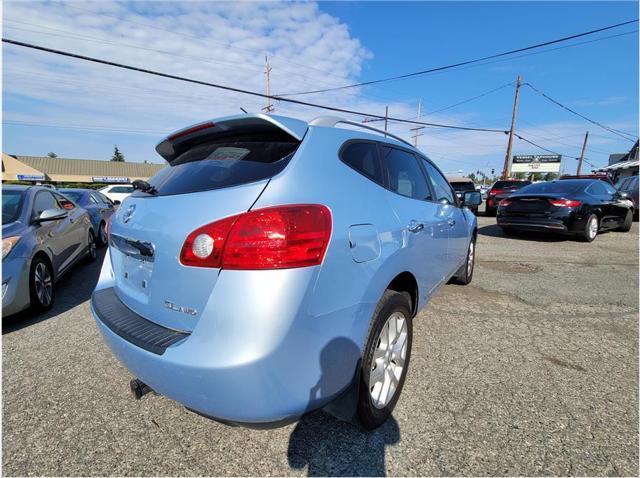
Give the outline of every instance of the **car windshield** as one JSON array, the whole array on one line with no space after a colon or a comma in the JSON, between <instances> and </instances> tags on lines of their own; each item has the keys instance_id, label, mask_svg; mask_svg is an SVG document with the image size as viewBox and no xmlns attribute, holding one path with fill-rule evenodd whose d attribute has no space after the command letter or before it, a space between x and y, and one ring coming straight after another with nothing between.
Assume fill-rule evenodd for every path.
<instances>
[{"instance_id":1,"label":"car windshield","mask_svg":"<svg viewBox=\"0 0 640 478\"><path fill-rule=\"evenodd\" d=\"M519 189L523 187L531 184L531 181L525 180L527 181L513 181L505 180L503 181L498 181L494 184L493 189L513 189L511 188Z\"/></svg>"},{"instance_id":2,"label":"car windshield","mask_svg":"<svg viewBox=\"0 0 640 478\"><path fill-rule=\"evenodd\" d=\"M590 181L576 180L561 180L563 181L542 182L531 184L519 190L519 194L536 194L540 193L547 194L565 194L574 193L591 183Z\"/></svg>"},{"instance_id":3,"label":"car windshield","mask_svg":"<svg viewBox=\"0 0 640 478\"><path fill-rule=\"evenodd\" d=\"M20 215L24 196L24 191L18 190L5 190L2 193L2 220L4 224L16 221Z\"/></svg>"},{"instance_id":4,"label":"car windshield","mask_svg":"<svg viewBox=\"0 0 640 478\"><path fill-rule=\"evenodd\" d=\"M83 193L78 191L72 191L62 190L61 192L66 196L76 203L80 203L81 199L82 199Z\"/></svg>"},{"instance_id":5,"label":"car windshield","mask_svg":"<svg viewBox=\"0 0 640 478\"><path fill-rule=\"evenodd\" d=\"M476 190L473 182L452 182L451 185L456 192L472 192Z\"/></svg>"}]
</instances>

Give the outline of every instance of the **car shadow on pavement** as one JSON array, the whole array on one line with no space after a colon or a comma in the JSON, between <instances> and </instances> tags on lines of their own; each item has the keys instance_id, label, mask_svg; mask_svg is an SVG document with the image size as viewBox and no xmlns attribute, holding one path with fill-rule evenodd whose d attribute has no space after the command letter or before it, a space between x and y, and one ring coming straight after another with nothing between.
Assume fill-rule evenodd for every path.
<instances>
[{"instance_id":1,"label":"car shadow on pavement","mask_svg":"<svg viewBox=\"0 0 640 478\"><path fill-rule=\"evenodd\" d=\"M43 313L36 313L29 309L2 319L2 335L10 333L57 316L90 299L92 293L98 280L103 260L106 253L106 247L97 250L97 259L93 262L89 263L83 260L74 266L55 286L55 294L54 305L50 310Z\"/></svg>"},{"instance_id":2,"label":"car shadow on pavement","mask_svg":"<svg viewBox=\"0 0 640 478\"><path fill-rule=\"evenodd\" d=\"M391 415L382 426L371 432L364 431L350 423L341 421L321 411L316 411L304 416L297 424L289 439L288 455L289 465L294 469L301 469L307 466L307 476L385 476L385 449L387 445L398 443L400 439L400 433L397 421Z\"/></svg>"},{"instance_id":3,"label":"car shadow on pavement","mask_svg":"<svg viewBox=\"0 0 640 478\"><path fill-rule=\"evenodd\" d=\"M523 241L547 242L551 243L556 242L562 242L574 240L573 236L567 235L530 231L516 231L511 235L506 235L498 225L488 225L487 226L483 226L478 229L478 234L490 237L497 237Z\"/></svg>"},{"instance_id":4,"label":"car shadow on pavement","mask_svg":"<svg viewBox=\"0 0 640 478\"><path fill-rule=\"evenodd\" d=\"M340 420L320 410L314 410L304 415L296 425L289 438L288 453L289 466L294 469L302 469L306 467L308 476L385 476L385 449L387 445L398 443L400 439L399 427L392 415L378 429L368 432L352 423ZM355 368L360 369L361 350L353 341L344 337L339 337L332 340L325 346L320 354L321 377L310 391L308 411L317 408L317 399L334 388L336 383L344 383L351 378L356 385L360 379L359 373L354 375L354 368L345 364L356 364ZM354 417L356 410L356 405L358 398L358 386L352 386L347 388L333 404L342 403L335 406L334 411L340 410L338 416Z\"/></svg>"}]
</instances>

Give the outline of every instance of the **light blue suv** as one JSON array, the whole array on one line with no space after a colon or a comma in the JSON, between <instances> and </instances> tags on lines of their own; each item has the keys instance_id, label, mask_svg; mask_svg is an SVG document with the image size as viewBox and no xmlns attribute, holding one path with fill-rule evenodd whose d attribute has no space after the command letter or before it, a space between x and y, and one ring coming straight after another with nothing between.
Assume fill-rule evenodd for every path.
<instances>
[{"instance_id":1,"label":"light blue suv","mask_svg":"<svg viewBox=\"0 0 640 478\"><path fill-rule=\"evenodd\" d=\"M479 192L467 192L460 201L437 166L401 138L337 118L322 117L309 122L260 114L244 114L198 124L166 137L155 149L169 164L148 182L137 181L137 191L125 200L110 222L109 247L92 301L92 310L104 338L117 357L136 377L131 386L138 398L151 389L181 403L193 411L222 422L262 427L287 423L318 407L344 419L356 419L369 430L383 423L396 405L405 379L411 353L413 317L449 279L466 285L473 277L477 220L465 205L474 206L480 202Z\"/></svg>"}]
</instances>

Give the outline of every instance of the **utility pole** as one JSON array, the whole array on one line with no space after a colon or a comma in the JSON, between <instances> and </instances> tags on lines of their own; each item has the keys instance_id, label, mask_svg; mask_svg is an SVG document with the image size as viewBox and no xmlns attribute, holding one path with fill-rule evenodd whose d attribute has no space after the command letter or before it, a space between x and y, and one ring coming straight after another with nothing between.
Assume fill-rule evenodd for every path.
<instances>
[{"instance_id":1,"label":"utility pole","mask_svg":"<svg viewBox=\"0 0 640 478\"><path fill-rule=\"evenodd\" d=\"M588 130L585 135L584 141L577 169L577 175L580 175L581 171L582 164L583 162L587 144L589 134Z\"/></svg>"},{"instance_id":2,"label":"utility pole","mask_svg":"<svg viewBox=\"0 0 640 478\"><path fill-rule=\"evenodd\" d=\"M384 127L384 131L387 132L388 120L388 106L386 106L385 109L385 114Z\"/></svg>"},{"instance_id":3,"label":"utility pole","mask_svg":"<svg viewBox=\"0 0 640 478\"><path fill-rule=\"evenodd\" d=\"M418 133L418 131L424 129L424 126L418 126L420 127L411 128L410 131L414 131L416 133L411 137L414 138L414 145L417 149L418 145L418 137L423 135L425 133ZM420 121L420 119L422 111L422 99L420 99L418 105L417 120L415 121Z\"/></svg>"},{"instance_id":4,"label":"utility pole","mask_svg":"<svg viewBox=\"0 0 640 478\"><path fill-rule=\"evenodd\" d=\"M522 79L520 75L518 75L515 93L514 104L513 109L511 126L509 134L508 145L504 163L503 170L502 179L507 179L510 173L510 163L512 150L513 138L516 121L518 106L519 91L522 83Z\"/></svg>"},{"instance_id":5,"label":"utility pole","mask_svg":"<svg viewBox=\"0 0 640 478\"><path fill-rule=\"evenodd\" d=\"M265 69L264 73L266 77L266 107L262 109L268 114L274 111L274 107L271 105L270 92L270 73L272 69L268 61L268 56L265 56Z\"/></svg>"}]
</instances>

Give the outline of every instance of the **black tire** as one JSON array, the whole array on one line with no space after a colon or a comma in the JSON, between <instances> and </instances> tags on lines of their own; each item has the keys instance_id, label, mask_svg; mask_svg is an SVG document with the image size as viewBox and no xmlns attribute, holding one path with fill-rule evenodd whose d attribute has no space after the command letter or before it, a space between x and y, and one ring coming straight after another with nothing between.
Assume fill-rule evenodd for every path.
<instances>
[{"instance_id":1,"label":"black tire","mask_svg":"<svg viewBox=\"0 0 640 478\"><path fill-rule=\"evenodd\" d=\"M470 242L467 253L465 262L456 273L453 278L452 282L461 285L465 285L469 284L472 280L474 271L475 264L476 250L476 237L474 236Z\"/></svg>"},{"instance_id":2,"label":"black tire","mask_svg":"<svg viewBox=\"0 0 640 478\"><path fill-rule=\"evenodd\" d=\"M598 218L595 214L591 214L587 219L584 226L583 230L579 232L578 236L581 241L586 242L592 242L595 238L599 230ZM594 235L592 231L591 225L594 220L596 225L596 231Z\"/></svg>"},{"instance_id":3,"label":"black tire","mask_svg":"<svg viewBox=\"0 0 640 478\"><path fill-rule=\"evenodd\" d=\"M30 304L33 311L42 312L49 310L53 305L55 296L55 292L53 280L53 272L50 264L48 260L41 256L36 256L31 263L29 277L30 299Z\"/></svg>"},{"instance_id":4,"label":"black tire","mask_svg":"<svg viewBox=\"0 0 640 478\"><path fill-rule=\"evenodd\" d=\"M374 313L368 336L363 358L361 371L357 414L362 427L367 430L372 430L383 424L391 414L400 396L405 380L410 360L412 341L412 321L411 304L406 295L395 291L387 290L379 302ZM396 312L402 315L406 329L405 341L406 345L404 361L399 378L395 378L395 390L386 404L379 403L377 407L372 396L372 389L376 384L370 384L371 372L379 367L383 367L383 374L386 378L388 369L392 375L398 366L393 355L389 356L389 361L388 367L379 363L374 367L374 352L384 346L381 340L381 333L387 322ZM378 357L378 361L386 360L385 356ZM401 331L398 337L403 336Z\"/></svg>"},{"instance_id":5,"label":"black tire","mask_svg":"<svg viewBox=\"0 0 640 478\"><path fill-rule=\"evenodd\" d=\"M96 240L92 230L89 228L88 235L88 249L86 257L87 262L94 262L97 258L97 251Z\"/></svg>"},{"instance_id":6,"label":"black tire","mask_svg":"<svg viewBox=\"0 0 640 478\"><path fill-rule=\"evenodd\" d=\"M624 221L621 225L621 226L617 228L617 230L623 232L627 232L631 229L633 222L633 214L632 209L628 210Z\"/></svg>"},{"instance_id":7,"label":"black tire","mask_svg":"<svg viewBox=\"0 0 640 478\"><path fill-rule=\"evenodd\" d=\"M97 245L101 247L106 246L108 242L106 235L106 224L102 221L99 226L99 228L97 238Z\"/></svg>"}]
</instances>

